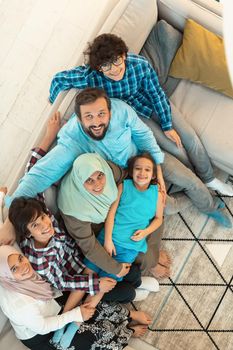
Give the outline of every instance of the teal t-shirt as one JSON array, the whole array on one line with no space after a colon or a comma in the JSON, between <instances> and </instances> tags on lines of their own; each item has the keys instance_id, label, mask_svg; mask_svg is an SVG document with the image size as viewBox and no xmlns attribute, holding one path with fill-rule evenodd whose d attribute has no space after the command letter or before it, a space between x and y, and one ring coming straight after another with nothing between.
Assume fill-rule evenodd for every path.
<instances>
[{"instance_id":1,"label":"teal t-shirt","mask_svg":"<svg viewBox=\"0 0 233 350\"><path fill-rule=\"evenodd\" d=\"M144 191L140 191L135 187L133 181L130 179L128 179L123 182L123 189L118 208L115 217L114 226L112 235L112 239L115 244L124 248L137 250L139 252L146 252L147 248L147 243L145 238L140 241L134 241L130 238L137 230L141 229L145 229L149 225L151 221L155 216L157 208L158 194L158 185L150 185L148 189ZM99 237L100 241L104 241L104 230L101 230Z\"/></svg>"}]
</instances>

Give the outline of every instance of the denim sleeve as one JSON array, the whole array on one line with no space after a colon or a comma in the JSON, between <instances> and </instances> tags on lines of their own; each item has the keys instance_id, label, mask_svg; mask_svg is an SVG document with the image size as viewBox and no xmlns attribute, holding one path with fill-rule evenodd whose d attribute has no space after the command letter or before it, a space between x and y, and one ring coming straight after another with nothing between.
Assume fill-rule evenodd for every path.
<instances>
[{"instance_id":1,"label":"denim sleeve","mask_svg":"<svg viewBox=\"0 0 233 350\"><path fill-rule=\"evenodd\" d=\"M43 157L32 167L28 173L26 173L20 181L18 186L16 190L12 196L7 196L5 203L9 207L11 203L14 198L22 196L31 197L35 197L37 194L42 192L49 187L54 183L60 179L71 167L74 160L77 156L77 150L67 149L67 147L62 144L58 144L49 152Z\"/></svg>"}]
</instances>

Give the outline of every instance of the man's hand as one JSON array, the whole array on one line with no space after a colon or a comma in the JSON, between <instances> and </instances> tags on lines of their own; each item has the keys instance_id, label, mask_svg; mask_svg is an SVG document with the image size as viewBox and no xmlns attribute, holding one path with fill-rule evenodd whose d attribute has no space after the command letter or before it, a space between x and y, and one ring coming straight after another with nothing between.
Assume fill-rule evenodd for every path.
<instances>
[{"instance_id":1,"label":"man's hand","mask_svg":"<svg viewBox=\"0 0 233 350\"><path fill-rule=\"evenodd\" d=\"M110 256L115 255L116 255L116 250L113 242L111 241L113 240L108 240L110 241L105 241L104 246L105 249Z\"/></svg>"},{"instance_id":2,"label":"man's hand","mask_svg":"<svg viewBox=\"0 0 233 350\"><path fill-rule=\"evenodd\" d=\"M157 179L159 187L159 191L161 192L163 201L163 205L165 206L166 202L166 197L167 195L166 190L166 186L164 181L163 176L161 172L157 172Z\"/></svg>"},{"instance_id":3,"label":"man's hand","mask_svg":"<svg viewBox=\"0 0 233 350\"><path fill-rule=\"evenodd\" d=\"M111 290L115 287L116 283L117 283L116 280L113 279L108 277L101 277L99 280L99 286L100 292L105 293L109 292Z\"/></svg>"},{"instance_id":4,"label":"man's hand","mask_svg":"<svg viewBox=\"0 0 233 350\"><path fill-rule=\"evenodd\" d=\"M0 245L13 245L16 239L16 234L13 226L9 220L8 218L7 218L3 225L0 229Z\"/></svg>"},{"instance_id":5,"label":"man's hand","mask_svg":"<svg viewBox=\"0 0 233 350\"><path fill-rule=\"evenodd\" d=\"M167 194L166 191L164 192L159 189L159 192L162 196L162 201L163 209L166 205L166 198Z\"/></svg>"},{"instance_id":6,"label":"man's hand","mask_svg":"<svg viewBox=\"0 0 233 350\"><path fill-rule=\"evenodd\" d=\"M7 187L3 186L1 187L0 188L0 192L3 192L4 196L7 192Z\"/></svg>"},{"instance_id":7,"label":"man's hand","mask_svg":"<svg viewBox=\"0 0 233 350\"><path fill-rule=\"evenodd\" d=\"M7 216L7 218L3 224L3 209L4 197L7 192L7 187L3 186L5 187L0 186L0 245L13 245L16 239L16 236L15 231L13 226L9 220Z\"/></svg>"},{"instance_id":8,"label":"man's hand","mask_svg":"<svg viewBox=\"0 0 233 350\"><path fill-rule=\"evenodd\" d=\"M137 230L131 237L132 240L135 241L139 241L141 240L147 236L147 234L146 230Z\"/></svg>"},{"instance_id":9,"label":"man's hand","mask_svg":"<svg viewBox=\"0 0 233 350\"><path fill-rule=\"evenodd\" d=\"M129 270L130 270L131 264L129 263L122 263L122 268L120 272L115 276L119 277L123 277L128 274Z\"/></svg>"},{"instance_id":10,"label":"man's hand","mask_svg":"<svg viewBox=\"0 0 233 350\"><path fill-rule=\"evenodd\" d=\"M171 140L171 141L175 143L178 148L184 147L182 145L182 143L180 137L177 132L173 129L165 131L164 132L165 136Z\"/></svg>"}]
</instances>

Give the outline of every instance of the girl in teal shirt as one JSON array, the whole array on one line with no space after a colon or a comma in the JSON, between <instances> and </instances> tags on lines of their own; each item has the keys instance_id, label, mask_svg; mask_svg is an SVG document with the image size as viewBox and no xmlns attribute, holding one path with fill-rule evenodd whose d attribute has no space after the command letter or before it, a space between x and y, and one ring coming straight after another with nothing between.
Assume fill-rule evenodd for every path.
<instances>
[{"instance_id":1,"label":"girl in teal shirt","mask_svg":"<svg viewBox=\"0 0 233 350\"><path fill-rule=\"evenodd\" d=\"M107 252L119 262L124 262L133 263L139 252L147 252L147 244L146 237L156 230L163 223L163 209L164 207L162 195L156 182L156 165L153 159L149 153L144 153L130 159L128 165L129 174L132 179L126 179L123 183L118 186L118 195L116 200L111 206L105 222L105 227L99 234L98 239L105 248ZM99 276L110 276L118 280L120 279L114 275L110 275L93 264L88 261L84 261L87 267L97 272Z\"/></svg>"}]
</instances>

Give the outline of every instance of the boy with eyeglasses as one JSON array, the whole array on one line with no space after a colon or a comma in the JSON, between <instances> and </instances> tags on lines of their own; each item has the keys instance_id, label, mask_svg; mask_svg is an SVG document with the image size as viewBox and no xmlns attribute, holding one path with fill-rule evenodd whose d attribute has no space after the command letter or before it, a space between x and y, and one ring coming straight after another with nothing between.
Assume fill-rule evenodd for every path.
<instances>
[{"instance_id":1,"label":"boy with eyeglasses","mask_svg":"<svg viewBox=\"0 0 233 350\"><path fill-rule=\"evenodd\" d=\"M87 87L96 87L104 89L109 97L119 98L128 103L151 129L158 143L162 149L173 155L185 165L194 170L198 177L211 189L215 190L224 195L233 196L233 187L225 183L214 177L213 169L208 155L198 136L190 125L189 125L171 102L171 106L164 92L159 83L158 77L155 71L147 60L143 57L139 55L128 53L128 48L123 40L115 35L111 34L103 34L95 38L84 53L87 59L87 64L73 69L57 73L53 78L50 89L50 102L53 103L60 91L72 88L83 89Z\"/></svg>"}]
</instances>

